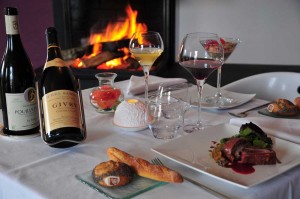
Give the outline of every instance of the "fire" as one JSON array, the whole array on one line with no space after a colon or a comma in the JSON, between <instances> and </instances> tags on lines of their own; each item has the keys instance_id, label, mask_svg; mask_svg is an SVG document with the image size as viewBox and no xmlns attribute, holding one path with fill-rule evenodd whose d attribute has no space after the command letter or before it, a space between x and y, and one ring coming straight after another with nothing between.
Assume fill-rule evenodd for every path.
<instances>
[{"instance_id":1,"label":"fire","mask_svg":"<svg viewBox=\"0 0 300 199\"><path fill-rule=\"evenodd\" d=\"M97 55L102 52L102 42L110 42L128 39L135 33L133 32L142 31L147 31L147 25L143 23L137 23L136 18L137 20L138 11L132 9L130 5L127 5L125 9L127 17L124 21L120 22L110 22L107 26L103 33L99 33L90 35L89 42L90 45L93 45L93 50L90 55L86 55L80 59L76 60L76 67L85 67L81 59L88 59ZM121 58L113 59L102 64L97 67L99 69L108 69L115 68L122 69L127 68L130 64L125 61L129 55L129 48L122 48L117 51L123 51L125 55Z\"/></svg>"}]
</instances>

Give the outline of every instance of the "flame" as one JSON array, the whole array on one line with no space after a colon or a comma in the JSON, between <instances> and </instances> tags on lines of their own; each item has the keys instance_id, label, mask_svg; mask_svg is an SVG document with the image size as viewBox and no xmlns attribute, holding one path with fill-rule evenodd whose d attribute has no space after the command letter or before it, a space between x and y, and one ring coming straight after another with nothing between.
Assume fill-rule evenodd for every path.
<instances>
[{"instance_id":1,"label":"flame","mask_svg":"<svg viewBox=\"0 0 300 199\"><path fill-rule=\"evenodd\" d=\"M80 59L75 60L74 65L77 67L85 67L81 59L88 59L102 52L102 42L110 42L128 39L137 31L147 31L147 25L143 23L137 23L136 18L137 20L138 11L132 9L130 5L127 5L125 9L127 17L124 21L120 22L110 22L107 26L103 33L99 33L91 34L89 40L89 44L93 46L93 50L90 55L86 55ZM102 64L97 67L99 69L107 69L116 68L120 69L127 68L130 64L125 61L129 55L129 48L123 48L121 49L117 49L123 51L125 55L124 57L114 59Z\"/></svg>"},{"instance_id":2,"label":"flame","mask_svg":"<svg viewBox=\"0 0 300 199\"><path fill-rule=\"evenodd\" d=\"M99 69L111 69L116 68L121 69L125 69L130 66L130 62L129 64L126 60L129 56L129 49L127 48L123 48L121 49L120 49L121 51L122 49L125 54L126 55L121 58L116 58L109 61L106 61L108 62L102 64L97 67Z\"/></svg>"}]
</instances>

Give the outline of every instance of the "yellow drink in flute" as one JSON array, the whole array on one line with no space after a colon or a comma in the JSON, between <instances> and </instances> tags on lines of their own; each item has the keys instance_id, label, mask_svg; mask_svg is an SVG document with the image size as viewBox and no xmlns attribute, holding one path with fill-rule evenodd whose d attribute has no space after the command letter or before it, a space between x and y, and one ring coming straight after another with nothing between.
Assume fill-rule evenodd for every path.
<instances>
[{"instance_id":1,"label":"yellow drink in flute","mask_svg":"<svg viewBox=\"0 0 300 199\"><path fill-rule=\"evenodd\" d=\"M143 67L149 67L149 71L152 65L155 61L161 54L163 51L162 49L158 48L134 48L136 49L131 49L130 51L133 55Z\"/></svg>"}]
</instances>

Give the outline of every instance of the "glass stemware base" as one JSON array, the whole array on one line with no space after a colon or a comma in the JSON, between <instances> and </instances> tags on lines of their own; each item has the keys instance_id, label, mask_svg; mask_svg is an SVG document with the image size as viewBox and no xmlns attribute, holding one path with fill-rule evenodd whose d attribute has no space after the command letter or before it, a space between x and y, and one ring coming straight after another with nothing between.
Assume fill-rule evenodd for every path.
<instances>
[{"instance_id":1,"label":"glass stemware base","mask_svg":"<svg viewBox=\"0 0 300 199\"><path fill-rule=\"evenodd\" d=\"M201 120L200 122L192 123L185 124L183 125L182 129L184 132L190 134L188 133L193 133L201 131L208 127L212 126L211 125L206 123L207 122L203 123Z\"/></svg>"},{"instance_id":2,"label":"glass stemware base","mask_svg":"<svg viewBox=\"0 0 300 199\"><path fill-rule=\"evenodd\" d=\"M212 104L216 106L224 106L232 104L234 101L234 99L229 97L221 96L211 96L209 97L205 97L203 100L204 102L208 104Z\"/></svg>"},{"instance_id":3,"label":"glass stemware base","mask_svg":"<svg viewBox=\"0 0 300 199\"><path fill-rule=\"evenodd\" d=\"M187 124L189 125L185 125L183 128L183 131L187 133L192 133L198 131L200 131L204 129L204 126L195 124Z\"/></svg>"}]
</instances>

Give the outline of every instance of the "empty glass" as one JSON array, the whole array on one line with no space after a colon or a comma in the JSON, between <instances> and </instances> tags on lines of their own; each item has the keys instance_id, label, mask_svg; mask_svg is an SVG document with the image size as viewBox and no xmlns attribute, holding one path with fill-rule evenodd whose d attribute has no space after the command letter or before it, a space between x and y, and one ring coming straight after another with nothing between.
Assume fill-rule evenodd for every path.
<instances>
[{"instance_id":1,"label":"empty glass","mask_svg":"<svg viewBox=\"0 0 300 199\"><path fill-rule=\"evenodd\" d=\"M182 109L183 107L183 102L180 100L175 98L170 95L166 94L150 96L147 104L146 115L145 119L147 122L152 120L152 122L148 123L149 127L155 138L162 139L170 139L174 138L177 134L179 129L182 125L182 121L183 113Z\"/></svg>"},{"instance_id":2,"label":"empty glass","mask_svg":"<svg viewBox=\"0 0 300 199\"><path fill-rule=\"evenodd\" d=\"M182 121L183 131L189 133L190 131L185 129L184 121L185 117L184 117L187 110L189 110L191 106L191 97L189 91L189 86L190 88L193 84L186 82L182 83L179 83L170 85L169 83L161 83L158 88L157 95L163 96L161 95L167 95L171 97L175 98L182 101L182 105L181 109L182 113Z\"/></svg>"}]
</instances>

